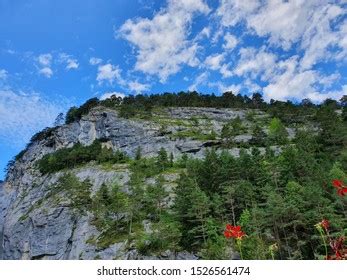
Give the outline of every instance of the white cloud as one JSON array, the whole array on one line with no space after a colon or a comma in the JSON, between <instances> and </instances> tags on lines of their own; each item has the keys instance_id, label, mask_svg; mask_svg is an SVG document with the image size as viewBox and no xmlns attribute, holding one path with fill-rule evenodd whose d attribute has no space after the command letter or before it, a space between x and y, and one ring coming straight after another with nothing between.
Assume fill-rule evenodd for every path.
<instances>
[{"instance_id":1,"label":"white cloud","mask_svg":"<svg viewBox=\"0 0 347 280\"><path fill-rule=\"evenodd\" d=\"M78 61L72 57L72 56L65 53L61 53L59 56L59 61L66 64L66 70L74 69L78 69L79 65Z\"/></svg>"},{"instance_id":2,"label":"white cloud","mask_svg":"<svg viewBox=\"0 0 347 280\"><path fill-rule=\"evenodd\" d=\"M57 115L61 112L65 111L67 106L59 101L60 102L49 101L45 99L40 95L36 93L31 93L29 94L21 92L17 92L10 90L0 90L0 138L14 147L19 147L25 145L34 133L48 126L52 125Z\"/></svg>"},{"instance_id":3,"label":"white cloud","mask_svg":"<svg viewBox=\"0 0 347 280\"><path fill-rule=\"evenodd\" d=\"M147 84L140 83L136 81L132 81L128 83L128 87L130 91L137 93L141 93L149 90L151 85Z\"/></svg>"},{"instance_id":4,"label":"white cloud","mask_svg":"<svg viewBox=\"0 0 347 280\"><path fill-rule=\"evenodd\" d=\"M37 58L39 63L43 66L50 66L52 61L52 55L48 53L49 54L42 54L37 57L39 58Z\"/></svg>"},{"instance_id":5,"label":"white cloud","mask_svg":"<svg viewBox=\"0 0 347 280\"><path fill-rule=\"evenodd\" d=\"M293 43L297 42L301 37L310 23L310 19L316 10L314 6L316 6L314 2L318 1L307 0L291 1L285 2L281 0L272 0L265 3L257 12L250 17L247 17L247 22L248 26L254 29L259 36L270 36L270 42L274 44L282 46L285 49L289 49Z\"/></svg>"},{"instance_id":6,"label":"white cloud","mask_svg":"<svg viewBox=\"0 0 347 280\"><path fill-rule=\"evenodd\" d=\"M224 35L224 31L223 28L218 28L220 29L217 29L214 33L212 38L211 39L212 44L214 45L218 42L219 38L223 36Z\"/></svg>"},{"instance_id":7,"label":"white cloud","mask_svg":"<svg viewBox=\"0 0 347 280\"><path fill-rule=\"evenodd\" d=\"M136 93L139 93L150 90L150 85L145 83L141 83L137 81L128 81L122 78L121 72L122 72L118 65L113 65L109 63L108 64L100 65L98 67L98 71L96 80L97 80L100 86L103 82L107 82L112 86L116 83L121 87Z\"/></svg>"},{"instance_id":8,"label":"white cloud","mask_svg":"<svg viewBox=\"0 0 347 280\"><path fill-rule=\"evenodd\" d=\"M104 93L100 98L100 100L104 100L109 98L113 96L120 97L120 98L124 98L125 96L125 94L124 93L116 92L106 92L108 93Z\"/></svg>"},{"instance_id":9,"label":"white cloud","mask_svg":"<svg viewBox=\"0 0 347 280\"><path fill-rule=\"evenodd\" d=\"M231 26L235 26L238 22L242 20L254 12L258 8L260 4L258 0L247 0L249 1L241 0L221 0L219 8L217 10L217 15L221 17L221 23L222 25L227 27Z\"/></svg>"},{"instance_id":10,"label":"white cloud","mask_svg":"<svg viewBox=\"0 0 347 280\"><path fill-rule=\"evenodd\" d=\"M298 56L294 56L284 61L280 61L278 64L278 70L277 74L272 77L270 82L264 89L264 94L265 100L269 101L271 99L280 100L285 101L292 98L297 100L301 100L310 96L315 96L319 95L315 87L316 82L317 83L319 76L317 72L312 70L299 71L299 60Z\"/></svg>"},{"instance_id":11,"label":"white cloud","mask_svg":"<svg viewBox=\"0 0 347 280\"><path fill-rule=\"evenodd\" d=\"M243 81L243 87L246 88L249 93L251 93L260 92L262 89L259 85L252 81L252 80L248 78Z\"/></svg>"},{"instance_id":12,"label":"white cloud","mask_svg":"<svg viewBox=\"0 0 347 280\"><path fill-rule=\"evenodd\" d=\"M92 57L89 59L89 63L92 65L97 65L102 63L102 59L100 58L94 57Z\"/></svg>"},{"instance_id":13,"label":"white cloud","mask_svg":"<svg viewBox=\"0 0 347 280\"><path fill-rule=\"evenodd\" d=\"M79 64L78 64L76 59L69 59L68 58L67 63L66 69L77 69L79 66Z\"/></svg>"},{"instance_id":14,"label":"white cloud","mask_svg":"<svg viewBox=\"0 0 347 280\"><path fill-rule=\"evenodd\" d=\"M226 38L228 35L228 27L234 27L239 24L244 24L246 28L243 32L255 37L260 36L264 46L257 49L248 47L240 48L240 56L233 71L224 65L220 70L224 77L236 75L243 79L243 88L257 89L256 81L259 79L266 84L263 89L265 98L269 101L271 98L280 100L310 98L316 102L329 98L336 98L341 96L344 90L328 90L335 87L342 76L338 73L329 75L323 70L315 70L314 66L320 62L344 63L347 58L347 20L343 18L347 11L345 1L313 0L295 0L291 1L275 0L221 0L216 12ZM277 52L271 52L272 47L283 49L286 58L289 54L293 57L283 59ZM227 51L228 39L224 38L223 48ZM233 38L230 45L232 51L235 44Z\"/></svg>"},{"instance_id":15,"label":"white cloud","mask_svg":"<svg viewBox=\"0 0 347 280\"><path fill-rule=\"evenodd\" d=\"M51 68L49 67L44 67L43 69L42 67L39 71L39 73L48 78L50 78L53 74L53 72Z\"/></svg>"},{"instance_id":16,"label":"white cloud","mask_svg":"<svg viewBox=\"0 0 347 280\"><path fill-rule=\"evenodd\" d=\"M340 38L340 32L332 32L330 24L336 18L344 12L340 7L334 5L330 6L321 7L322 8L314 14L310 20L310 24L305 31L301 42L301 46L305 51L304 57L302 58L301 65L302 69L309 69L319 61L324 60L329 60L331 54L328 49L331 46L337 46L340 40L343 40L343 37Z\"/></svg>"},{"instance_id":17,"label":"white cloud","mask_svg":"<svg viewBox=\"0 0 347 280\"><path fill-rule=\"evenodd\" d=\"M228 32L224 37L225 43L224 45L223 43L223 48L230 50L234 49L236 46L238 42L237 38L233 35Z\"/></svg>"},{"instance_id":18,"label":"white cloud","mask_svg":"<svg viewBox=\"0 0 347 280\"><path fill-rule=\"evenodd\" d=\"M0 69L0 80L4 80L7 79L8 73L5 69Z\"/></svg>"},{"instance_id":19,"label":"white cloud","mask_svg":"<svg viewBox=\"0 0 347 280\"><path fill-rule=\"evenodd\" d=\"M330 87L341 78L341 75L338 73L333 73L333 74L325 76L321 76L319 80L319 83L323 85L325 89Z\"/></svg>"},{"instance_id":20,"label":"white cloud","mask_svg":"<svg viewBox=\"0 0 347 280\"><path fill-rule=\"evenodd\" d=\"M113 85L116 81L120 83L120 84L124 84L124 82L122 78L121 77L121 71L119 67L108 63L109 64L100 65L98 68L98 72L96 80L101 84L105 81L109 82L109 84Z\"/></svg>"},{"instance_id":21,"label":"white cloud","mask_svg":"<svg viewBox=\"0 0 347 280\"><path fill-rule=\"evenodd\" d=\"M221 19L221 24L226 27L233 26L243 21L249 29L253 31L259 36L268 39L269 44L288 50L296 43L298 43L299 48L304 51L304 57L302 61L302 65L303 69L309 69L319 61L324 60L331 59L332 57L329 47L338 47L342 49L339 56L346 57L347 53L346 47L347 41L347 27L340 25L333 29L331 24L336 21L339 16L345 15L347 10L338 5L344 1L312 0L299 0L293 1L271 0L252 0L248 1L238 0L222 0L217 12Z\"/></svg>"},{"instance_id":22,"label":"white cloud","mask_svg":"<svg viewBox=\"0 0 347 280\"><path fill-rule=\"evenodd\" d=\"M221 68L221 63L222 63L224 59L224 55L222 54L215 54L208 56L205 60L205 64L209 69L213 70L217 70Z\"/></svg>"},{"instance_id":23,"label":"white cloud","mask_svg":"<svg viewBox=\"0 0 347 280\"><path fill-rule=\"evenodd\" d=\"M188 38L191 25L194 14L200 13L207 14L210 10L208 6L201 0L169 0L166 8L160 10L152 19L144 18L138 18L134 20L127 20L121 27L119 31L120 35L134 45L137 51L135 69L147 74L159 76L161 82L165 82L169 76L176 73L180 70L182 65L196 66L199 62L196 56L199 48L198 44L189 40Z\"/></svg>"},{"instance_id":24,"label":"white cloud","mask_svg":"<svg viewBox=\"0 0 347 280\"><path fill-rule=\"evenodd\" d=\"M271 53L265 51L265 47L258 50L254 48L241 48L240 51L240 58L236 67L235 68L234 73L239 76L245 76L249 75L253 79L257 78L259 75L262 80L266 80L270 78L275 70L277 57L275 54Z\"/></svg>"},{"instance_id":25,"label":"white cloud","mask_svg":"<svg viewBox=\"0 0 347 280\"><path fill-rule=\"evenodd\" d=\"M233 71L229 69L229 65L227 64L223 64L220 69L220 73L222 74L223 78L228 78L233 76Z\"/></svg>"},{"instance_id":26,"label":"white cloud","mask_svg":"<svg viewBox=\"0 0 347 280\"><path fill-rule=\"evenodd\" d=\"M208 27L204 27L198 34L195 39L196 40L200 40L205 38L209 38L211 34L211 29Z\"/></svg>"},{"instance_id":27,"label":"white cloud","mask_svg":"<svg viewBox=\"0 0 347 280\"><path fill-rule=\"evenodd\" d=\"M314 102L319 103L320 103L329 98L331 99L340 100L341 97L345 95L347 95L347 85L343 85L341 88L341 90L331 91L330 91L326 93L320 93L314 92L307 95L307 99L308 98Z\"/></svg>"},{"instance_id":28,"label":"white cloud","mask_svg":"<svg viewBox=\"0 0 347 280\"><path fill-rule=\"evenodd\" d=\"M187 89L190 91L196 91L198 90L198 86L206 84L208 80L209 73L208 72L204 72L202 73L195 78L197 79L195 79L193 84Z\"/></svg>"},{"instance_id":29,"label":"white cloud","mask_svg":"<svg viewBox=\"0 0 347 280\"><path fill-rule=\"evenodd\" d=\"M334 84L336 80L340 79L340 75L336 73L329 75L323 75L319 72L315 70L302 70L300 57L296 55L284 60L278 61L272 71L271 75L267 77L268 85L263 88L264 98L267 102L271 99L284 101L293 99L300 102L303 98L308 98L314 102L321 102L328 98L338 99L342 97L343 94L346 94L347 86L345 86L339 91L326 90Z\"/></svg>"},{"instance_id":30,"label":"white cloud","mask_svg":"<svg viewBox=\"0 0 347 280\"><path fill-rule=\"evenodd\" d=\"M39 73L47 78L49 78L53 76L53 71L51 68L52 58L53 58L51 54L47 53L48 54L42 54L37 57L37 60L39 64Z\"/></svg>"},{"instance_id":31,"label":"white cloud","mask_svg":"<svg viewBox=\"0 0 347 280\"><path fill-rule=\"evenodd\" d=\"M336 55L336 59L337 61L344 60L347 58L347 18L340 27L338 31L338 45L340 49L340 52Z\"/></svg>"}]
</instances>

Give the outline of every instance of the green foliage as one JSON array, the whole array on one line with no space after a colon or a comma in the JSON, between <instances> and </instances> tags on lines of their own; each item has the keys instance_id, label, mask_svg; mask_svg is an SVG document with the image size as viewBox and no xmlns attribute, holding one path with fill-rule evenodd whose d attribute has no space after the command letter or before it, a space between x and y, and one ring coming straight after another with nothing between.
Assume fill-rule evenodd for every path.
<instances>
[{"instance_id":1,"label":"green foliage","mask_svg":"<svg viewBox=\"0 0 347 280\"><path fill-rule=\"evenodd\" d=\"M207 238L206 242L202 247L201 252L201 256L203 259L210 260L215 260L228 259L227 246L227 245L226 241L224 237L221 233L221 225L217 223L217 221L211 218L208 218L206 222L206 232Z\"/></svg>"},{"instance_id":2,"label":"green foliage","mask_svg":"<svg viewBox=\"0 0 347 280\"><path fill-rule=\"evenodd\" d=\"M146 178L152 177L160 173L165 170L169 166L160 164L159 165L158 158L140 158L142 159L131 162L130 168L135 178L136 177L140 181Z\"/></svg>"},{"instance_id":3,"label":"green foliage","mask_svg":"<svg viewBox=\"0 0 347 280\"><path fill-rule=\"evenodd\" d=\"M55 130L56 130L56 127L46 127L46 128L32 136L30 140L30 143L32 143L36 141L41 141L46 139L53 135Z\"/></svg>"},{"instance_id":4,"label":"green foliage","mask_svg":"<svg viewBox=\"0 0 347 280\"><path fill-rule=\"evenodd\" d=\"M147 96L142 96L136 97L131 96L124 98L123 102L120 104L119 109L119 116L125 118L133 118L135 117L144 119L148 119L152 116L152 112L153 104L148 100Z\"/></svg>"},{"instance_id":5,"label":"green foliage","mask_svg":"<svg viewBox=\"0 0 347 280\"><path fill-rule=\"evenodd\" d=\"M238 159L225 152L218 154L212 151L208 152L203 160L188 159L185 165L187 169L181 176L175 191L175 201L174 210L181 227L182 237L179 245L188 250L200 251L202 258L223 258L223 252L227 251L221 241L210 237L209 230L212 221L215 229L226 221L241 225L247 236L243 242L243 256L247 259L268 259L272 257L269 251L269 246L276 243L279 248L274 257L282 259L314 259L316 254L323 254L314 226L318 222L324 218L329 220L334 228L347 229L347 205L336 194L335 190L330 184L332 179L347 180L341 163L322 161L325 156L316 140L320 137L309 131L299 131L292 145L283 148L282 152L276 156L268 151L263 155L255 148L250 154L242 150ZM214 230L222 237L221 228ZM318 247L317 251L311 250Z\"/></svg>"},{"instance_id":6,"label":"green foliage","mask_svg":"<svg viewBox=\"0 0 347 280\"><path fill-rule=\"evenodd\" d=\"M125 214L129 211L129 196L125 192L121 190L119 185L115 184L111 185L110 187L103 184L97 192L93 198L92 209L94 216L93 223L101 233L97 240L97 245L102 248L106 248L111 244L115 243L115 239L128 234L129 226L129 222Z\"/></svg>"},{"instance_id":7,"label":"green foliage","mask_svg":"<svg viewBox=\"0 0 347 280\"><path fill-rule=\"evenodd\" d=\"M182 227L182 238L181 243L184 248L196 248L207 242L207 224L206 224L209 212L209 203L208 198L204 192L197 186L195 181L191 180L188 176L182 174L177 186L176 190L175 207L174 205L175 212Z\"/></svg>"},{"instance_id":8,"label":"green foliage","mask_svg":"<svg viewBox=\"0 0 347 280\"><path fill-rule=\"evenodd\" d=\"M156 164L160 171L162 171L166 169L169 165L169 162L167 153L165 149L163 148L161 148L158 153Z\"/></svg>"},{"instance_id":9,"label":"green foliage","mask_svg":"<svg viewBox=\"0 0 347 280\"><path fill-rule=\"evenodd\" d=\"M135 160L140 160L142 156L141 151L141 147L139 146L136 151L135 158Z\"/></svg>"},{"instance_id":10,"label":"green foliage","mask_svg":"<svg viewBox=\"0 0 347 280\"><path fill-rule=\"evenodd\" d=\"M343 121L339 115L335 111L334 107L328 106L323 106L316 112L315 119L318 123L320 128L318 138L318 143L320 143L322 148L327 155L332 159L337 156L340 156L343 151L347 146L347 122Z\"/></svg>"},{"instance_id":11,"label":"green foliage","mask_svg":"<svg viewBox=\"0 0 347 280\"><path fill-rule=\"evenodd\" d=\"M98 105L99 105L99 101L97 98L94 98L87 100L85 103L78 108L77 107L73 107L69 109L66 115L65 123L68 124L73 122L78 121L83 117L81 116L88 114L90 110Z\"/></svg>"},{"instance_id":12,"label":"green foliage","mask_svg":"<svg viewBox=\"0 0 347 280\"><path fill-rule=\"evenodd\" d=\"M252 128L252 140L251 138L250 143L252 146L256 146L261 147L266 145L266 134L262 128L258 123L255 123Z\"/></svg>"},{"instance_id":13,"label":"green foliage","mask_svg":"<svg viewBox=\"0 0 347 280\"><path fill-rule=\"evenodd\" d=\"M238 117L234 119L225 124L222 128L221 135L221 137L228 140L229 141L231 141L232 137L239 135L247 131L243 124L242 123L242 119L241 121L240 117Z\"/></svg>"},{"instance_id":14,"label":"green foliage","mask_svg":"<svg viewBox=\"0 0 347 280\"><path fill-rule=\"evenodd\" d=\"M88 211L92 203L91 196L91 189L92 185L88 179L81 182L76 176L70 173L67 173L62 176L59 179L55 189L59 191L63 191L67 193L67 197L71 200L71 206L76 209L80 211Z\"/></svg>"},{"instance_id":15,"label":"green foliage","mask_svg":"<svg viewBox=\"0 0 347 280\"><path fill-rule=\"evenodd\" d=\"M156 184L148 186L146 190L146 196L145 200L146 200L147 209L149 209L149 212L154 214L155 212L155 217L153 217L153 221L154 220L158 219L162 212L164 207L165 198L168 196L168 192L166 191L164 187L164 183L165 181L163 176L159 175L156 180Z\"/></svg>"},{"instance_id":16,"label":"green foliage","mask_svg":"<svg viewBox=\"0 0 347 280\"><path fill-rule=\"evenodd\" d=\"M118 107L122 102L122 97L116 96L117 95L112 95L112 96L104 100L99 101L99 104L105 107L107 107L113 109Z\"/></svg>"},{"instance_id":17,"label":"green foliage","mask_svg":"<svg viewBox=\"0 0 347 280\"><path fill-rule=\"evenodd\" d=\"M113 153L111 149L103 148L101 142L96 140L91 145L87 146L82 146L79 142L70 148L63 148L51 154L45 155L42 159L38 160L37 165L39 169L43 174L55 172L65 169L69 168L73 168L87 163L91 161L96 161L99 163L123 163L127 162L128 158L125 154L119 151Z\"/></svg>"},{"instance_id":18,"label":"green foliage","mask_svg":"<svg viewBox=\"0 0 347 280\"><path fill-rule=\"evenodd\" d=\"M215 140L217 137L216 131L212 130L209 132L204 131L204 132L200 129L196 128L192 128L192 129L183 130L173 134L173 137L176 138L181 139L190 138L194 140L206 141L209 140Z\"/></svg>"},{"instance_id":19,"label":"green foliage","mask_svg":"<svg viewBox=\"0 0 347 280\"><path fill-rule=\"evenodd\" d=\"M169 250L173 252L177 252L180 248L179 243L181 236L180 225L171 214L164 214L166 215L161 215L159 221L152 226L152 233L143 234L137 242L136 246L140 253L144 255L158 254L167 250Z\"/></svg>"},{"instance_id":20,"label":"green foliage","mask_svg":"<svg viewBox=\"0 0 347 280\"><path fill-rule=\"evenodd\" d=\"M342 115L341 116L344 122L347 122L347 105L343 107L342 111Z\"/></svg>"},{"instance_id":21,"label":"green foliage","mask_svg":"<svg viewBox=\"0 0 347 280\"><path fill-rule=\"evenodd\" d=\"M288 132L287 132L285 127L279 118L273 118L270 123L269 126L269 135L268 133L269 140L271 144L282 145L286 144L288 141Z\"/></svg>"}]
</instances>

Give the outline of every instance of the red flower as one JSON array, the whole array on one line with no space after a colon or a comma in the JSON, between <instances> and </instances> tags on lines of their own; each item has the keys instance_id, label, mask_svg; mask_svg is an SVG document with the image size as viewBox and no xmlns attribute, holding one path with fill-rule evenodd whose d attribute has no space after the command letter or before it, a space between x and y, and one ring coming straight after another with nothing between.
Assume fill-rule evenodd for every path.
<instances>
[{"instance_id":1,"label":"red flower","mask_svg":"<svg viewBox=\"0 0 347 280\"><path fill-rule=\"evenodd\" d=\"M241 226L233 226L229 224L227 224L224 232L224 236L227 238L231 238L242 239L246 234L241 230Z\"/></svg>"},{"instance_id":2,"label":"red flower","mask_svg":"<svg viewBox=\"0 0 347 280\"><path fill-rule=\"evenodd\" d=\"M330 225L330 223L327 219L323 219L320 223L323 228L327 231Z\"/></svg>"},{"instance_id":3,"label":"red flower","mask_svg":"<svg viewBox=\"0 0 347 280\"><path fill-rule=\"evenodd\" d=\"M343 185L342 181L336 179L332 181L333 186L337 188L339 188L343 187Z\"/></svg>"},{"instance_id":4,"label":"red flower","mask_svg":"<svg viewBox=\"0 0 347 280\"><path fill-rule=\"evenodd\" d=\"M339 188L343 187L343 185L342 181L335 179L332 181L333 186L337 188Z\"/></svg>"},{"instance_id":5,"label":"red flower","mask_svg":"<svg viewBox=\"0 0 347 280\"><path fill-rule=\"evenodd\" d=\"M333 186L337 188L337 194L340 196L345 196L347 193L347 187L343 185L342 181L336 179L332 181Z\"/></svg>"},{"instance_id":6,"label":"red flower","mask_svg":"<svg viewBox=\"0 0 347 280\"><path fill-rule=\"evenodd\" d=\"M347 192L347 188L340 188L340 190L339 188L337 192L339 196L345 196L345 195Z\"/></svg>"},{"instance_id":7,"label":"red flower","mask_svg":"<svg viewBox=\"0 0 347 280\"><path fill-rule=\"evenodd\" d=\"M342 259L344 253L343 252L344 246L344 242L345 238L344 237L340 237L338 238L330 241L330 246L333 250L335 253L336 259Z\"/></svg>"}]
</instances>

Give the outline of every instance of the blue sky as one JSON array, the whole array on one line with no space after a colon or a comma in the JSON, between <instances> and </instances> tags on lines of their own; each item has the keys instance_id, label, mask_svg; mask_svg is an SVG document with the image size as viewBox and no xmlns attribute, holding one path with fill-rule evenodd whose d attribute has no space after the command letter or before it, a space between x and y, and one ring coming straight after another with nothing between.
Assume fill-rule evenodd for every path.
<instances>
[{"instance_id":1,"label":"blue sky","mask_svg":"<svg viewBox=\"0 0 347 280\"><path fill-rule=\"evenodd\" d=\"M297 0L293 1L271 0L177 0L160 1L148 0L63 0L57 1L35 0L0 0L0 179L4 177L3 169L11 158L25 147L32 134L53 123L56 116L73 105L78 105L92 97L104 98L113 93L121 95L145 93L158 93L166 91L195 90L205 93L221 93L231 89L234 93L251 94L256 91L261 92L266 100L274 99L298 101L307 97L316 103L328 98L338 99L347 92L347 2L343 0Z\"/></svg>"}]
</instances>

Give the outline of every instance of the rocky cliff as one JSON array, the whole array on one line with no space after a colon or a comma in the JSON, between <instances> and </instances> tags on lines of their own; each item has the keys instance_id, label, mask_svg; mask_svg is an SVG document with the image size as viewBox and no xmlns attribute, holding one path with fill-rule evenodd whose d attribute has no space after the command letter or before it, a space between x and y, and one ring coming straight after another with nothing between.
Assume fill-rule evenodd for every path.
<instances>
[{"instance_id":1,"label":"rocky cliff","mask_svg":"<svg viewBox=\"0 0 347 280\"><path fill-rule=\"evenodd\" d=\"M11 167L5 182L0 183L0 258L7 259L109 259L177 258L194 259L196 255L186 252L174 253L170 251L163 252L155 256L142 256L134 246L126 240L120 240L106 248L98 248L91 240L98 235L98 231L92 222L92 214L88 212L81 214L72 209L68 198L62 194L51 195L51 188L64 173L60 172L42 175L38 170L35 163L46 154L52 153L62 148L71 147L77 143L84 145L91 145L95 139L102 139L103 145L115 151L121 150L131 157L135 156L136 151L140 146L143 157L154 157L162 147L176 159L185 154L195 157L202 157L205 151L211 147L219 147L221 143L219 136L224 123L239 116L243 120L246 126L252 125L245 119L249 112L226 109L200 108L171 108L159 110L150 120L119 118L117 111L101 107L97 107L92 110L79 121L57 127L40 140L33 141L22 155ZM88 179L92 182L92 193L96 192L102 184L116 181L126 190L131 173L127 164L117 164L108 169L92 162L84 166L69 170L81 180ZM178 173L172 172L165 175L165 188L170 192L175 186ZM253 137L248 134L236 136L235 141L246 142ZM253 117L261 120L267 117L263 112L253 111ZM148 220L143 220L142 225L145 230L150 231L150 226ZM234 148L229 151L237 157L239 149ZM153 178L149 178L146 184L153 184Z\"/></svg>"}]
</instances>

